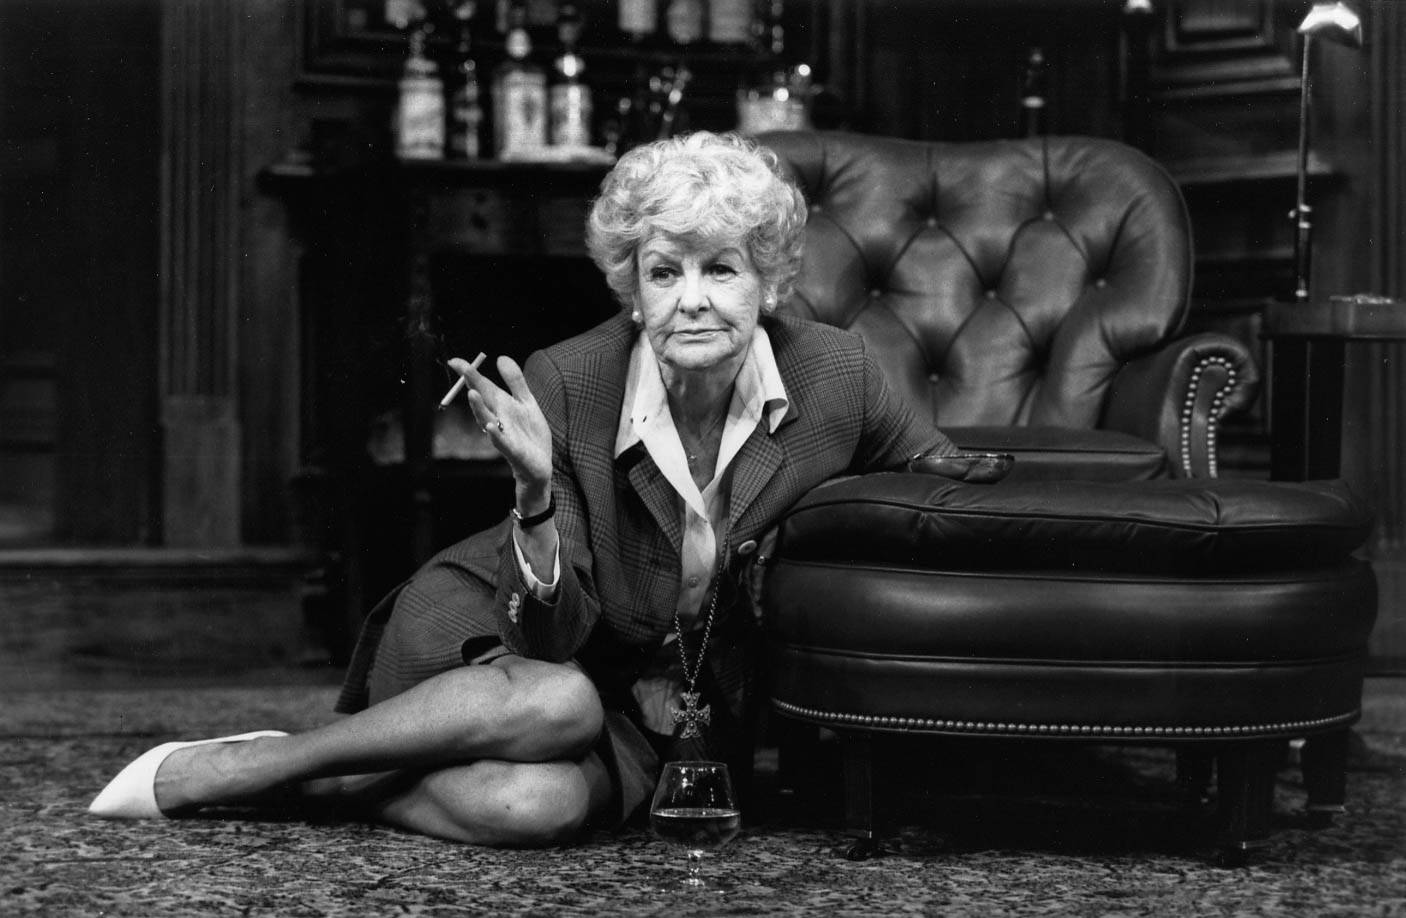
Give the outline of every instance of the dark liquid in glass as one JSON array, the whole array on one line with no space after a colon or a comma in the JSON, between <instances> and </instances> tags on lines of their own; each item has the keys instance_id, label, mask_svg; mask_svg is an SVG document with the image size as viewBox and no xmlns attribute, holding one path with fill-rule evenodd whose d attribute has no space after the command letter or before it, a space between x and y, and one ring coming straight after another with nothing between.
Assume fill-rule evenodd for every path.
<instances>
[{"instance_id":1,"label":"dark liquid in glass","mask_svg":"<svg viewBox=\"0 0 1406 918\"><path fill-rule=\"evenodd\" d=\"M666 841L693 849L717 848L736 837L740 829L740 810L733 808L707 807L673 807L658 809L651 813L651 827L658 836Z\"/></svg>"}]
</instances>

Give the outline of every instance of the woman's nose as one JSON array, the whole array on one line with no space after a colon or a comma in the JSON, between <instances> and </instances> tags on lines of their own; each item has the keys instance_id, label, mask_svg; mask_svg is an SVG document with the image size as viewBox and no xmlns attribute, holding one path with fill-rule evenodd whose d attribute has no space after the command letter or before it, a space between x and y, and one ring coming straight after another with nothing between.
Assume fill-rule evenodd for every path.
<instances>
[{"instance_id":1,"label":"woman's nose","mask_svg":"<svg viewBox=\"0 0 1406 918\"><path fill-rule=\"evenodd\" d=\"M707 307L708 301L702 272L685 272L683 276L683 283L680 293L679 308L686 312L696 312Z\"/></svg>"}]
</instances>

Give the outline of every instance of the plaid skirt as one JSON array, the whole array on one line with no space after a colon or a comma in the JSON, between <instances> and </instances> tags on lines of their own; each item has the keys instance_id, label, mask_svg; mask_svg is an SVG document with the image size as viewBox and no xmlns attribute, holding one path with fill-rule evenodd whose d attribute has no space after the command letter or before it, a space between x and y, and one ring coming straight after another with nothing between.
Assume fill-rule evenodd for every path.
<instances>
[{"instance_id":1,"label":"plaid skirt","mask_svg":"<svg viewBox=\"0 0 1406 918\"><path fill-rule=\"evenodd\" d=\"M382 600L365 619L335 710L350 714L398 694L438 674L462 666L488 664L510 652L499 641L494 613L495 592L490 573L496 569L498 548L506 534L506 525L479 534L440 553L411 578ZM606 705L602 730L593 748L611 778L613 803L603 822L617 828L645 810L659 775L661 757L671 740L644 729L635 711L616 710Z\"/></svg>"}]
</instances>

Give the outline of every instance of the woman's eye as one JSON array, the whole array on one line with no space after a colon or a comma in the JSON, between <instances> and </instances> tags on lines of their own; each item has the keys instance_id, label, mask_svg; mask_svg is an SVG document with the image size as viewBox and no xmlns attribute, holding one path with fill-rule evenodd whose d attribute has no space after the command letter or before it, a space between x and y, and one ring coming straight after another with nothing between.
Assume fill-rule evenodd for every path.
<instances>
[{"instance_id":1,"label":"woman's eye","mask_svg":"<svg viewBox=\"0 0 1406 918\"><path fill-rule=\"evenodd\" d=\"M663 282L667 281L673 277L674 273L672 269L666 266L655 266L649 270L648 275L649 279L654 282Z\"/></svg>"},{"instance_id":2,"label":"woman's eye","mask_svg":"<svg viewBox=\"0 0 1406 918\"><path fill-rule=\"evenodd\" d=\"M710 271L713 275L721 277L729 277L735 275L737 272L732 266L724 263L716 263L710 267Z\"/></svg>"}]
</instances>

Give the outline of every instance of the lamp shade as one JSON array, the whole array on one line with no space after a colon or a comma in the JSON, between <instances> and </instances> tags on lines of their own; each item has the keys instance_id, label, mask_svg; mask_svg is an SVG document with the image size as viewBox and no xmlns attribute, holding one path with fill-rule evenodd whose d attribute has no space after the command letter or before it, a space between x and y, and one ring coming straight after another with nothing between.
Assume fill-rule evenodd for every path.
<instances>
[{"instance_id":1,"label":"lamp shade","mask_svg":"<svg viewBox=\"0 0 1406 918\"><path fill-rule=\"evenodd\" d=\"M1360 18L1353 10L1340 0L1334 2L1315 2L1297 29L1298 34L1323 39L1354 48L1361 48L1363 40L1362 23Z\"/></svg>"}]
</instances>

